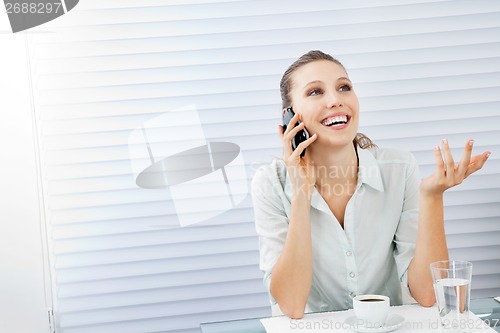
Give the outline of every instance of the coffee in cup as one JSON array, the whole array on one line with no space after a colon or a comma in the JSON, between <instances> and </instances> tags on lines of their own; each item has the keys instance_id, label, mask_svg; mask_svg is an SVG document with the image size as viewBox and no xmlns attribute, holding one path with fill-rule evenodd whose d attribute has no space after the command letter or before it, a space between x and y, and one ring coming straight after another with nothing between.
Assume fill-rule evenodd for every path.
<instances>
[{"instance_id":1,"label":"coffee in cup","mask_svg":"<svg viewBox=\"0 0 500 333\"><path fill-rule=\"evenodd\" d=\"M384 325L389 313L390 303L389 297L382 295L376 295L372 294L370 295L359 295L353 298L353 306L357 321L357 326L369 328L373 328L380 327Z\"/></svg>"}]
</instances>

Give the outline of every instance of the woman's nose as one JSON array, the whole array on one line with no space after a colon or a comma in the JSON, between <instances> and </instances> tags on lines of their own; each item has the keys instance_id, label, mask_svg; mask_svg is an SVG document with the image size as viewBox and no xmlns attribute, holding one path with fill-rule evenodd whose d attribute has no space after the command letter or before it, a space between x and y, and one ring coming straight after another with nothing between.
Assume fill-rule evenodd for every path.
<instances>
[{"instance_id":1,"label":"woman's nose","mask_svg":"<svg viewBox=\"0 0 500 333\"><path fill-rule=\"evenodd\" d=\"M342 106L342 102L340 94L337 93L339 92L333 91L332 91L327 94L327 107L329 108L333 108Z\"/></svg>"}]
</instances>

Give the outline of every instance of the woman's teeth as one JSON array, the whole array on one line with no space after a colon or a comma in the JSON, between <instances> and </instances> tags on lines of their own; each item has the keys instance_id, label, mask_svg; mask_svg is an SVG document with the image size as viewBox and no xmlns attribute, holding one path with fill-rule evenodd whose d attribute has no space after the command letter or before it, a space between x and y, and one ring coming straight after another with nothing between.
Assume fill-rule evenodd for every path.
<instances>
[{"instance_id":1,"label":"woman's teeth","mask_svg":"<svg viewBox=\"0 0 500 333\"><path fill-rule=\"evenodd\" d=\"M340 115L338 116L330 117L322 122L323 125L328 126L343 125L347 123L348 119L346 115Z\"/></svg>"}]
</instances>

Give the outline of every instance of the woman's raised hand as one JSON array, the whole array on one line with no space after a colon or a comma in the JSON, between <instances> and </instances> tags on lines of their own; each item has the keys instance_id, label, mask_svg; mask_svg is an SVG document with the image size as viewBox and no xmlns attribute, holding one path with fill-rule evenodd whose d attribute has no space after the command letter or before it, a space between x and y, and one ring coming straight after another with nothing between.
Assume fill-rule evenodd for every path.
<instances>
[{"instance_id":1,"label":"woman's raised hand","mask_svg":"<svg viewBox=\"0 0 500 333\"><path fill-rule=\"evenodd\" d=\"M287 167L287 170L293 185L294 192L301 191L305 191L302 193L310 195L316 181L315 170L312 161L309 160L307 150L303 157L300 156L303 150L313 143L317 138L316 133L306 140L300 143L295 150L292 147L292 140L299 131L304 129L306 127L302 121L299 125L295 126L299 119L299 114L295 114L287 126L286 132L283 130L283 126L279 124L279 133L283 143L284 151L283 159Z\"/></svg>"},{"instance_id":2,"label":"woman's raised hand","mask_svg":"<svg viewBox=\"0 0 500 333\"><path fill-rule=\"evenodd\" d=\"M468 140L465 146L461 159L459 163L455 163L452 156L449 145L446 139L442 139L442 149L438 146L434 147L434 152L436 163L436 171L431 175L422 181L420 187L421 191L429 195L441 194L448 189L459 184L471 174L481 169L488 158L491 152L486 152L471 157L474 140Z\"/></svg>"}]
</instances>

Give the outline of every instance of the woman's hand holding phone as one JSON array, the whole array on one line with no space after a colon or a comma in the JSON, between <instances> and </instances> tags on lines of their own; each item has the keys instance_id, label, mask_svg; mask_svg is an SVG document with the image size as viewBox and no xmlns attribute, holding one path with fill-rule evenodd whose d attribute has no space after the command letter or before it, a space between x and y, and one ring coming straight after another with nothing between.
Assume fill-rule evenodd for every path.
<instances>
[{"instance_id":1,"label":"woman's hand holding phone","mask_svg":"<svg viewBox=\"0 0 500 333\"><path fill-rule=\"evenodd\" d=\"M294 114L290 119L288 124L279 125L279 132L284 148L284 154L283 158L287 168L295 193L302 192L301 194L307 194L309 198L316 181L314 166L305 153L305 149L317 139L317 135L315 134L307 138L299 144L296 139L294 145L293 141L301 131L305 131L305 127L304 123L299 121L299 114ZM284 121L288 118L284 116Z\"/></svg>"},{"instance_id":2,"label":"woman's hand holding phone","mask_svg":"<svg viewBox=\"0 0 500 333\"><path fill-rule=\"evenodd\" d=\"M305 141L309 138L309 134L305 128L303 128L296 133L291 142L292 148L295 150L301 142ZM294 110L290 107L289 107L284 110L283 119L283 127L286 132L288 125L292 119L295 115ZM304 157L306 149L303 149L300 154L300 157ZM298 119L294 126L297 126L302 123Z\"/></svg>"}]
</instances>

